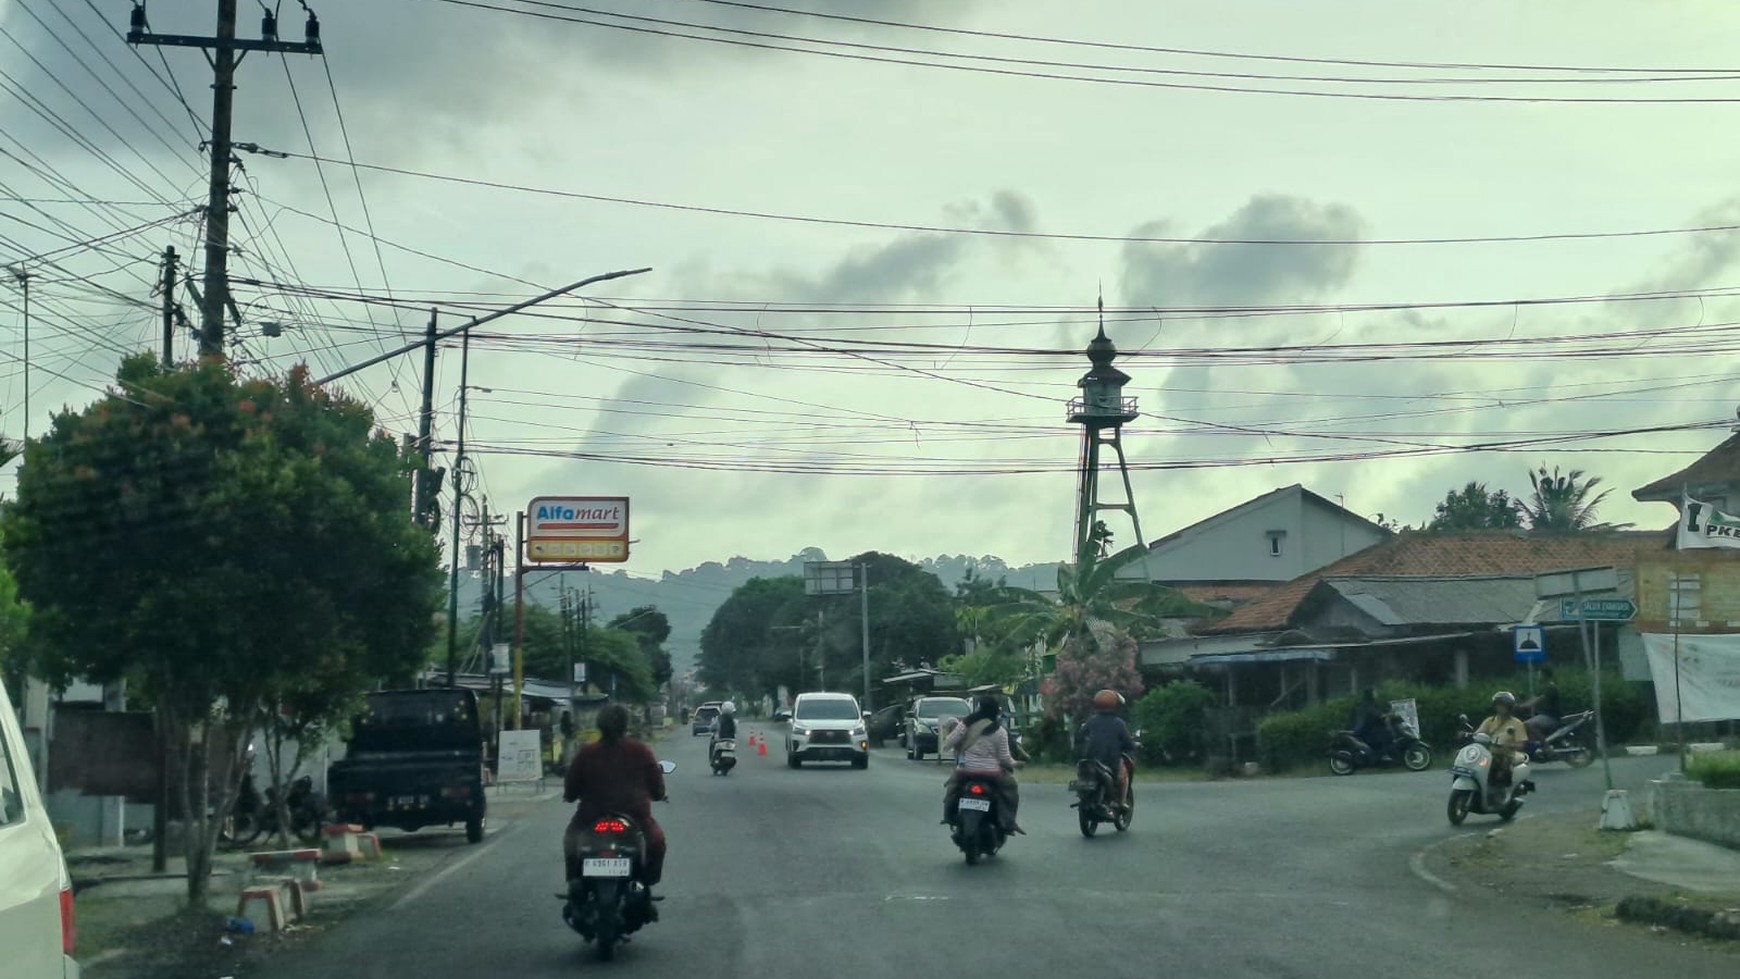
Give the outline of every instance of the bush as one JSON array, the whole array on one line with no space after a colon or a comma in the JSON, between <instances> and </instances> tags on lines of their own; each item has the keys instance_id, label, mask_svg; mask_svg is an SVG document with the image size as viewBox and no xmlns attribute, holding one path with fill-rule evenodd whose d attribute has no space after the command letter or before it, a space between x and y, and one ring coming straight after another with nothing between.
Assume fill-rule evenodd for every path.
<instances>
[{"instance_id":1,"label":"bush","mask_svg":"<svg viewBox=\"0 0 1740 979\"><path fill-rule=\"evenodd\" d=\"M1392 700L1414 699L1418 708L1422 739L1432 746L1437 760L1444 763L1459 727L1459 715L1465 714L1476 724L1490 714L1490 697L1495 690L1507 689L1524 698L1529 685L1525 675L1508 678L1479 680L1464 688L1392 683L1376 687L1377 702L1386 706ZM1357 698L1350 696L1327 701L1316 707L1268 716L1258 724L1258 748L1262 764L1273 772L1318 763L1324 758L1330 732L1346 728ZM1641 684L1625 681L1618 673L1602 673L1603 720L1608 745L1620 744L1633 737L1646 720L1650 709ZM1568 713L1583 709L1590 703L1591 685L1586 671L1565 669L1558 679L1564 711Z\"/></svg>"},{"instance_id":2,"label":"bush","mask_svg":"<svg viewBox=\"0 0 1740 979\"><path fill-rule=\"evenodd\" d=\"M1688 778L1702 783L1705 787L1715 789L1740 789L1740 751L1728 751L1709 755L1694 755L1686 761L1686 773Z\"/></svg>"},{"instance_id":3,"label":"bush","mask_svg":"<svg viewBox=\"0 0 1740 979\"><path fill-rule=\"evenodd\" d=\"M1137 727L1142 729L1144 762L1150 764L1176 763L1200 757L1204 748L1205 729L1202 712L1218 703L1216 694L1200 684L1192 681L1180 681L1152 690L1134 705L1133 718Z\"/></svg>"}]
</instances>

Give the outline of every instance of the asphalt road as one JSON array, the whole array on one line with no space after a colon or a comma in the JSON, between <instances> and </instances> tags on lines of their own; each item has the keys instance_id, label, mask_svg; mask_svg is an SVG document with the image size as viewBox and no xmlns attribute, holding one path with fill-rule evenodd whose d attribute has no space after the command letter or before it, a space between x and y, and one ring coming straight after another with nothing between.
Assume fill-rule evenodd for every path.
<instances>
[{"instance_id":1,"label":"asphalt road","mask_svg":"<svg viewBox=\"0 0 1740 979\"><path fill-rule=\"evenodd\" d=\"M641 931L613 963L598 963L559 919L559 835L569 807L542 803L444 871L409 890L390 908L361 917L254 974L265 979L455 979L504 975L529 979L615 971L649 979L816 976L832 979L882 979L889 976L1340 977L1356 972L1416 977L1500 975L1734 977L1740 957L1525 906L1506 906L1484 893L1446 894L1412 873L1408 858L1426 844L1498 822L1477 815L1459 832L1442 815L1449 777L1444 772L1139 785L1137 820L1130 833L1080 837L1064 786L1028 786L1021 820L1029 832L987 863L967 868L939 825L941 770L883 751L865 772L827 765L789 771L776 748L765 758L750 756L726 779L705 773L703 739L677 736L662 751L680 767L669 779L672 802L656 809L671 838L661 921ZM1576 773L1557 765L1538 769L1533 811L1590 809L1603 797L1601 765ZM1636 789L1668 761L1628 758L1614 765L1621 786Z\"/></svg>"}]
</instances>

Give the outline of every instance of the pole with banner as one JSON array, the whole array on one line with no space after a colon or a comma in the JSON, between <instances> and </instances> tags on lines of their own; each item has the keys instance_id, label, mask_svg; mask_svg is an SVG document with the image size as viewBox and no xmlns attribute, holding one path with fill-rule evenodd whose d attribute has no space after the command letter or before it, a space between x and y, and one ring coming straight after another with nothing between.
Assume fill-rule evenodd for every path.
<instances>
[{"instance_id":1,"label":"pole with banner","mask_svg":"<svg viewBox=\"0 0 1740 979\"><path fill-rule=\"evenodd\" d=\"M514 702L514 730L520 730L523 692L523 652L525 625L524 595L525 512L521 511L516 514L516 570L515 577L516 617L515 638L513 650Z\"/></svg>"}]
</instances>

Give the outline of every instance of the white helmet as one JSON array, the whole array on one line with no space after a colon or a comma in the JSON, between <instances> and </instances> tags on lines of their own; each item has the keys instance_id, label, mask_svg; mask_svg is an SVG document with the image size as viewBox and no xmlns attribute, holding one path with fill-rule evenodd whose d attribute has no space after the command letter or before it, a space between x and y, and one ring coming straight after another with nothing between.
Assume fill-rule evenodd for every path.
<instances>
[{"instance_id":1,"label":"white helmet","mask_svg":"<svg viewBox=\"0 0 1740 979\"><path fill-rule=\"evenodd\" d=\"M726 701L721 704L720 713L724 715L733 715L735 710L734 703L730 701Z\"/></svg>"}]
</instances>

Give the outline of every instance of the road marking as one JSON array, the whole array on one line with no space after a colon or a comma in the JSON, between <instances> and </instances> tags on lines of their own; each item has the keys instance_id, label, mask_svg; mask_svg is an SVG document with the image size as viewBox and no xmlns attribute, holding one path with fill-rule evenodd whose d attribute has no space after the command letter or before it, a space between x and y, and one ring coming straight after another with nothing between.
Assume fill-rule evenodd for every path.
<instances>
[{"instance_id":1,"label":"road marking","mask_svg":"<svg viewBox=\"0 0 1740 979\"><path fill-rule=\"evenodd\" d=\"M396 911L421 897L444 879L486 854L495 841L511 833L519 824L515 822L494 834L475 851L440 870L426 880L414 887L397 901L388 907L388 911Z\"/></svg>"},{"instance_id":2,"label":"road marking","mask_svg":"<svg viewBox=\"0 0 1740 979\"><path fill-rule=\"evenodd\" d=\"M1458 892L1457 886L1446 881L1427 870L1425 866L1425 858L1433 849L1456 840L1469 838L1478 834L1465 832L1432 843L1415 852L1409 859L1409 868L1417 877L1446 893L1453 894Z\"/></svg>"}]
</instances>

